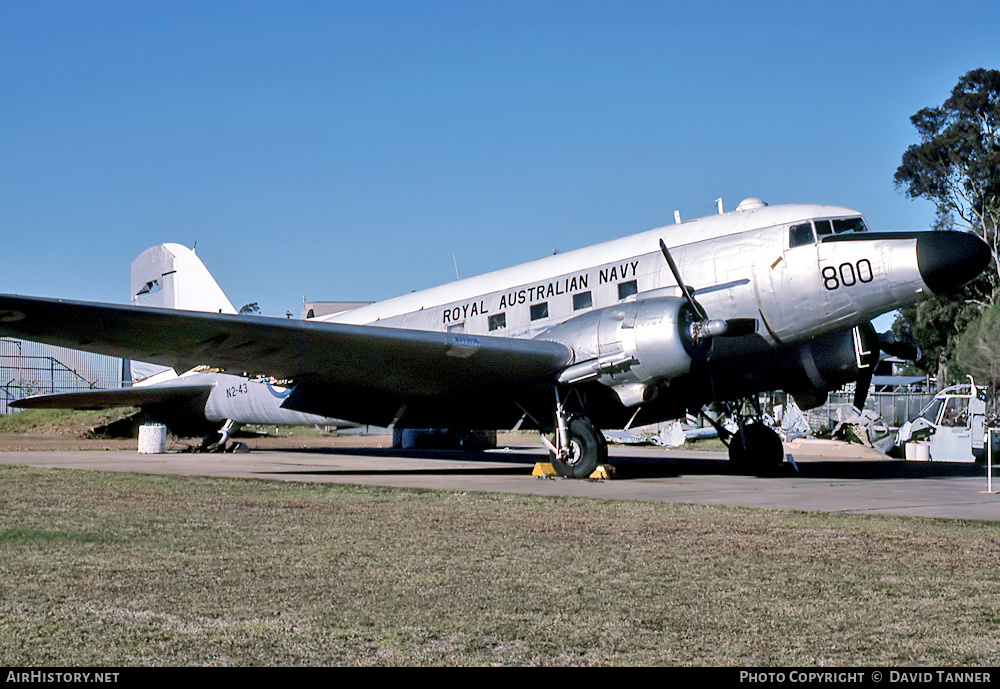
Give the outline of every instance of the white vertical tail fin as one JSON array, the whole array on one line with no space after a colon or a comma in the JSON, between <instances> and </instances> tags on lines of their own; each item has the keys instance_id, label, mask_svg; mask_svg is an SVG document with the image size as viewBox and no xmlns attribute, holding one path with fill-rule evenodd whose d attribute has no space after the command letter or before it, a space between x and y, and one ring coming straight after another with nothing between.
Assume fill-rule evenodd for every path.
<instances>
[{"instance_id":1,"label":"white vertical tail fin","mask_svg":"<svg viewBox=\"0 0 1000 689\"><path fill-rule=\"evenodd\" d=\"M194 251L179 244L169 243L148 248L134 260L131 267L131 302L135 305L220 313L235 314L236 310Z\"/></svg>"},{"instance_id":2,"label":"white vertical tail fin","mask_svg":"<svg viewBox=\"0 0 1000 689\"><path fill-rule=\"evenodd\" d=\"M167 243L145 249L131 264L131 304L136 305L218 313L235 314L236 310L194 251L177 243ZM177 376L173 370L159 365L133 361L131 365L133 381L153 382Z\"/></svg>"}]
</instances>

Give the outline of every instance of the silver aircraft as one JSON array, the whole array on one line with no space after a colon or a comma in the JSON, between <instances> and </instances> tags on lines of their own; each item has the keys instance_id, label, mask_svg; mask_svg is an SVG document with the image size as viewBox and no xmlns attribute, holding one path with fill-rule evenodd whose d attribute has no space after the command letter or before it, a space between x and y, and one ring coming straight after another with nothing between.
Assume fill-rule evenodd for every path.
<instances>
[{"instance_id":1,"label":"silver aircraft","mask_svg":"<svg viewBox=\"0 0 1000 689\"><path fill-rule=\"evenodd\" d=\"M971 234L955 231L871 232L858 211L825 205L772 205L746 198L736 210L651 230L309 321L189 312L0 295L0 334L181 367L205 363L230 372L268 375L288 381L290 392L282 407L381 427L470 429L535 428L545 433L556 469L564 476L585 477L607 458L607 446L599 429L617 429L675 418L708 405L727 411L739 430L725 434L732 462L747 471L771 472L784 461L781 440L763 421L755 398L760 391L785 390L804 408L821 404L827 393L855 380L865 390L881 346L870 319L927 297L955 290L979 275L992 258L986 243Z\"/></svg>"},{"instance_id":2,"label":"silver aircraft","mask_svg":"<svg viewBox=\"0 0 1000 689\"><path fill-rule=\"evenodd\" d=\"M141 422L163 423L174 433L186 436L204 435L202 450L223 451L232 435L244 424L327 426L350 427L358 424L283 408L282 403L292 390L265 377L250 377L228 374L203 365L179 372L171 367L132 360L132 387L76 391L32 396L10 403L14 408L97 409L139 406ZM217 313L236 314L235 308L193 250L179 244L167 243L145 249L132 263L130 271L132 305Z\"/></svg>"}]
</instances>

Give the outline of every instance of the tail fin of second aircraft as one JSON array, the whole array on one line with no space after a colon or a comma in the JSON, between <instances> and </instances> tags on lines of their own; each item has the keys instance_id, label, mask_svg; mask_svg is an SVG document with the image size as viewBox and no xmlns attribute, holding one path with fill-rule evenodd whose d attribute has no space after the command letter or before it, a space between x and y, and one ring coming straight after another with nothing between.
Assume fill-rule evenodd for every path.
<instances>
[{"instance_id":1,"label":"tail fin of second aircraft","mask_svg":"<svg viewBox=\"0 0 1000 689\"><path fill-rule=\"evenodd\" d=\"M235 314L236 310L194 251L180 244L166 243L146 249L131 264L131 302L135 305L220 313Z\"/></svg>"},{"instance_id":2,"label":"tail fin of second aircraft","mask_svg":"<svg viewBox=\"0 0 1000 689\"><path fill-rule=\"evenodd\" d=\"M145 249L131 264L131 303L135 305L220 313L235 314L236 310L194 251L180 244L167 243ZM132 379L136 382L141 381L145 384L176 377L177 373L172 369L159 365L133 361L131 365Z\"/></svg>"}]
</instances>

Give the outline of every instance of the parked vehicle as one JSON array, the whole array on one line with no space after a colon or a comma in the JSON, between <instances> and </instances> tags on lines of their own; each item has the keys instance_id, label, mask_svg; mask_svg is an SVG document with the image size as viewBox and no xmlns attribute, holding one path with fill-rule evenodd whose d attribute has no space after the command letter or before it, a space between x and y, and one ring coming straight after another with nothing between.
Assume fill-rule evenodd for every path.
<instances>
[{"instance_id":1,"label":"parked vehicle","mask_svg":"<svg viewBox=\"0 0 1000 689\"><path fill-rule=\"evenodd\" d=\"M942 391L913 419L902 426L897 435L896 445L904 448L906 460L916 461L963 462L983 462L986 456L986 388L977 386L973 382L951 386Z\"/></svg>"}]
</instances>

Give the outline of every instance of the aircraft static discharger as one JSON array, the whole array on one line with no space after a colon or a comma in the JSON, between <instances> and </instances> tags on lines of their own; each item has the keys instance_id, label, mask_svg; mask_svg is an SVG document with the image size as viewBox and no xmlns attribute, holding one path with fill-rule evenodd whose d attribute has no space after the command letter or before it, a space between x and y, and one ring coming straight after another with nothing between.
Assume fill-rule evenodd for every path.
<instances>
[{"instance_id":1,"label":"aircraft static discharger","mask_svg":"<svg viewBox=\"0 0 1000 689\"><path fill-rule=\"evenodd\" d=\"M980 274L992 257L986 243L973 235L959 231L870 232L861 214L848 208L822 205L769 205L749 198L733 211L667 226L409 294L312 321L200 313L0 295L0 334L179 367L207 364L235 373L263 374L293 382L282 407L367 424L405 428L495 429L530 426L549 434L554 467L564 476L584 477L606 459L607 449L601 430L673 419L711 403L730 412L739 430L728 439L731 460L747 471L770 472L784 460L781 442L750 401L761 391L786 390L805 408L821 404L828 393L853 380L865 388L878 357L879 339L869 320L892 310L960 287Z\"/></svg>"}]
</instances>

